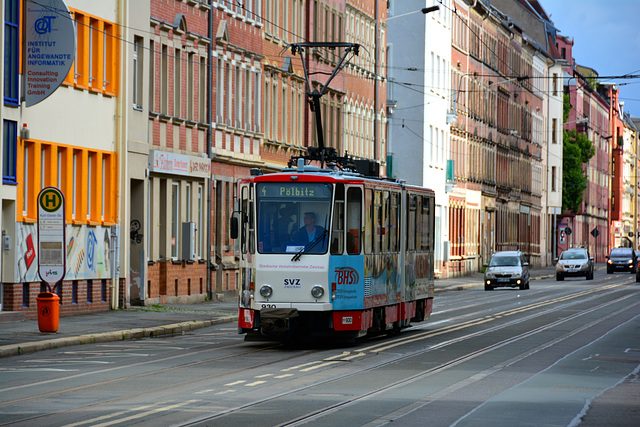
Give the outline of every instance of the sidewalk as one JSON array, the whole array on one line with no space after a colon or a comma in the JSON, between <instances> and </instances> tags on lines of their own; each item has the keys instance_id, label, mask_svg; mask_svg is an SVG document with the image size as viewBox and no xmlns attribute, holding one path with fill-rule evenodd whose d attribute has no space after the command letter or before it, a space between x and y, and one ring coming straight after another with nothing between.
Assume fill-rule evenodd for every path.
<instances>
[{"instance_id":1,"label":"sidewalk","mask_svg":"<svg viewBox=\"0 0 640 427\"><path fill-rule=\"evenodd\" d=\"M225 323L235 323L237 318L237 300L205 302L199 304L183 305L170 305L143 307L133 307L129 309L102 312L90 314L60 317L58 333L40 333L36 319L5 322L0 315L0 357L16 355L60 347L102 342L106 342L181 334L183 332ZM480 272L469 276L435 280L435 293L462 290L483 285L483 276ZM555 267L545 267L531 270L532 280L554 276Z\"/></svg>"}]
</instances>

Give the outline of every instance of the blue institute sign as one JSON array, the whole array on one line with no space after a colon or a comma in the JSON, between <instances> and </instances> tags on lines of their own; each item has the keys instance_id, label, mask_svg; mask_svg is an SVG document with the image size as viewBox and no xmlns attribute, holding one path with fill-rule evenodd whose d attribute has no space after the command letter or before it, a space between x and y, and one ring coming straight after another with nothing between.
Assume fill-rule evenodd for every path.
<instances>
[{"instance_id":1,"label":"blue institute sign","mask_svg":"<svg viewBox=\"0 0 640 427\"><path fill-rule=\"evenodd\" d=\"M27 107L37 104L52 94L65 79L74 61L75 43L75 33L73 19L69 10L62 0L40 0L36 2L26 2L25 53L25 81L24 98Z\"/></svg>"}]
</instances>

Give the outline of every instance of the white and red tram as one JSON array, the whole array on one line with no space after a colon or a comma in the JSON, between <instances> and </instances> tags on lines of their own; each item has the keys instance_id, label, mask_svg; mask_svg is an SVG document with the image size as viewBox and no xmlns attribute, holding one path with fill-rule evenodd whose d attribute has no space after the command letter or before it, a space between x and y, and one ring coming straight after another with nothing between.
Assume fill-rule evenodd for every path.
<instances>
[{"instance_id":1,"label":"white and red tram","mask_svg":"<svg viewBox=\"0 0 640 427\"><path fill-rule=\"evenodd\" d=\"M238 183L237 210L232 219L231 236L236 239L241 275L241 286L239 306L239 333L246 333L248 338L284 340L312 336L340 336L351 339L374 334L396 332L410 324L428 319L431 313L434 291L434 219L435 197L433 191L392 181L308 165L300 159L298 166L279 173L253 176ZM297 240L305 225L305 212L315 215L315 235L309 243Z\"/></svg>"}]
</instances>

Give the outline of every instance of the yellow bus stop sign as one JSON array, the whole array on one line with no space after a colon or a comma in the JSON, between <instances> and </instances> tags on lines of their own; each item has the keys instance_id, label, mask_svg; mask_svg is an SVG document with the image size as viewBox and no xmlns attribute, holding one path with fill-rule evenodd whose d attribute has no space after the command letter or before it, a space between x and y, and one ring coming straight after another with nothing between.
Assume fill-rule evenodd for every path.
<instances>
[{"instance_id":1,"label":"yellow bus stop sign","mask_svg":"<svg viewBox=\"0 0 640 427\"><path fill-rule=\"evenodd\" d=\"M64 279L66 268L65 241L65 208L64 194L57 188L53 187L46 187L38 194L38 271L40 278L50 286L54 286Z\"/></svg>"}]
</instances>

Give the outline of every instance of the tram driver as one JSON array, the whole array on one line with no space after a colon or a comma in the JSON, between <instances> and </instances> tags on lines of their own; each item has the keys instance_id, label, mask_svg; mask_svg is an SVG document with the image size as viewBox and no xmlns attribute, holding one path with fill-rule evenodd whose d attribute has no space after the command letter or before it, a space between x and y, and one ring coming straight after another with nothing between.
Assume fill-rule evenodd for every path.
<instances>
[{"instance_id":1,"label":"tram driver","mask_svg":"<svg viewBox=\"0 0 640 427\"><path fill-rule=\"evenodd\" d=\"M316 220L317 218L315 212L305 212L303 218L304 226L299 229L296 235L295 241L297 245L306 246L316 241L316 239L320 239L320 241L316 242L310 250L310 252L326 252L326 244L328 240L328 236L326 236L325 230L322 226L316 225Z\"/></svg>"}]
</instances>

